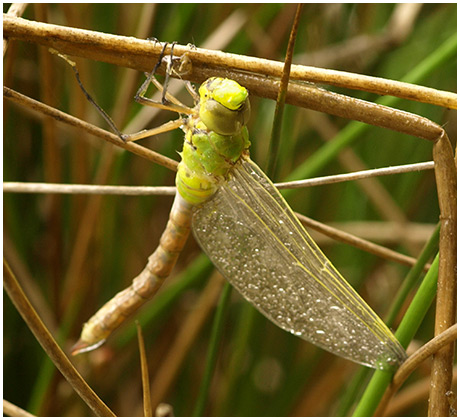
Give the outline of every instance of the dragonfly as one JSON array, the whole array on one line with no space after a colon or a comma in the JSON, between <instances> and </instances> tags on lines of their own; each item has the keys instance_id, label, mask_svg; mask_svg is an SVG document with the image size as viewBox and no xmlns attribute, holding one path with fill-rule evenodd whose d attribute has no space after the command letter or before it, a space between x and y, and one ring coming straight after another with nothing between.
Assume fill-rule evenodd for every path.
<instances>
[{"instance_id":1,"label":"dragonfly","mask_svg":"<svg viewBox=\"0 0 460 420\"><path fill-rule=\"evenodd\" d=\"M104 305L83 327L80 338L73 348L73 355L92 350L102 345L114 330L157 292L171 272L191 231L202 249L225 278L259 311L277 326L331 353L369 367L382 370L391 370L400 365L407 357L405 351L392 332L343 277L318 247L274 185L259 167L250 159L249 149L250 143L247 125L250 115L249 91L237 82L226 78L211 77L200 86L198 95L188 88L195 97L195 107L187 109L177 105L172 109L189 114L171 126L183 128L185 137L176 179L177 190L166 228L155 251L148 259L148 263L128 288L120 292ZM155 68L138 91L137 101L153 106L153 101L143 95L151 82L158 86L159 82L153 77ZM141 134L125 140L136 140L146 134Z\"/></svg>"}]
</instances>

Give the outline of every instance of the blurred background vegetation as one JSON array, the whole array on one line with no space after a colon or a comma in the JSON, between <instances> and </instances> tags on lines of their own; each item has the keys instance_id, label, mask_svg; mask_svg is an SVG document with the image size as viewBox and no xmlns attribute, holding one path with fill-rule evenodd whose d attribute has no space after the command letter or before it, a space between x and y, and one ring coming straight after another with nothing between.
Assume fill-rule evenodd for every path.
<instances>
[{"instance_id":1,"label":"blurred background vegetation","mask_svg":"<svg viewBox=\"0 0 460 420\"><path fill-rule=\"evenodd\" d=\"M81 326L102 304L127 285L142 270L166 224L173 197L75 196L4 194L4 251L43 319L67 352L80 333ZM348 414L354 402L349 400L351 378L361 367L331 355L275 327L233 291L205 415L220 416L320 416ZM24 18L121 35L195 45L240 54L283 61L296 4L197 4L70 4L28 5ZM304 6L293 62L400 80L456 32L456 4L424 4L402 28L393 24L398 5L390 4L309 4ZM217 293L213 270L192 237L161 293L136 316L142 323L155 402L169 403L178 417L192 414L203 373ZM42 117L6 102L4 108L3 180L118 185L174 185L174 173L69 127L51 123ZM425 172L386 177L378 181L407 225L397 227L355 182L298 190L289 200L294 210L416 257L438 220L438 207L433 172ZM83 416L92 414L55 369L6 297L4 301L4 398L40 416ZM4 85L86 120L105 126L80 92L70 67L38 45L11 41L4 65ZM135 325L131 319L100 350L72 359L89 383L116 414L124 416L142 415L142 395ZM356 249L315 235L322 249L382 318L409 268L381 260ZM313 176L349 172L357 168L357 158L368 168L432 160L430 142L382 129L370 128L347 150ZM281 181L350 122L287 105L276 181ZM140 73L93 61L77 59L83 83L124 131L142 109L132 99L144 76ZM252 117L249 126L254 161L265 165L274 109L274 102L251 97ZM452 141L456 142L456 113L430 105L398 100L396 107L428 117L446 128ZM437 89L456 91L456 61L454 55L419 83ZM178 131L141 141L144 145L177 160L183 133ZM426 393L398 410L397 415L426 415ZM433 311L429 312L416 339L423 343L433 336ZM145 125L153 127L176 117L170 113L155 113ZM428 364L411 377L412 384L424 380L429 373ZM335 89L367 100L376 101L376 95ZM198 333L186 344L183 337L195 327ZM178 95L190 104L185 92Z\"/></svg>"}]
</instances>

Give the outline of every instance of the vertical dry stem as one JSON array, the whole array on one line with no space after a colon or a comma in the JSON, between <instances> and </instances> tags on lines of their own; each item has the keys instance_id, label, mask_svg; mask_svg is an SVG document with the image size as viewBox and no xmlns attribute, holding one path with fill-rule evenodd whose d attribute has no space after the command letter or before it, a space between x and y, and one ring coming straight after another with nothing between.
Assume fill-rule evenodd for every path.
<instances>
[{"instance_id":1,"label":"vertical dry stem","mask_svg":"<svg viewBox=\"0 0 460 420\"><path fill-rule=\"evenodd\" d=\"M439 271L436 308L435 335L439 334L455 323L456 295L456 253L457 249L456 236L456 168L451 145L445 131L433 147L433 155L435 163L435 172L440 210L441 230ZM445 347L435 354L432 367L429 406L429 416L449 416L449 402L447 395L451 391L454 344Z\"/></svg>"}]
</instances>

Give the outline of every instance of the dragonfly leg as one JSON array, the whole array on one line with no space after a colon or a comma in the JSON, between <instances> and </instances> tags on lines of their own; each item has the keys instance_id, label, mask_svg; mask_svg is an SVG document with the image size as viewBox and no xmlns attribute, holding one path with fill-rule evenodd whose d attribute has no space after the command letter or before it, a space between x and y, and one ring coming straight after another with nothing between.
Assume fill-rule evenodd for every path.
<instances>
[{"instance_id":1,"label":"dragonfly leg","mask_svg":"<svg viewBox=\"0 0 460 420\"><path fill-rule=\"evenodd\" d=\"M195 110L183 104L172 95L167 92L167 86L169 82L169 78L172 73L180 74L174 70L173 62L179 59L181 63L179 67L179 73L184 66L184 68L190 65L186 63L189 61L188 57L177 57L173 55L174 42L171 47L171 52L169 56L164 57L164 52L167 45L165 42L159 60L152 71L146 74L146 79L137 92L134 99L140 104L157 108L168 110L182 114L193 114ZM181 118L180 119L168 122L158 127L151 129L143 130L139 132L131 134L122 134L123 141L134 141L176 129L183 125L185 119ZM162 60L167 58L166 78L163 86L154 76ZM157 101L145 96L147 89L151 82L162 94L162 101ZM186 81L185 84L188 91L197 103L199 97L190 82Z\"/></svg>"},{"instance_id":2,"label":"dragonfly leg","mask_svg":"<svg viewBox=\"0 0 460 420\"><path fill-rule=\"evenodd\" d=\"M141 104L184 114L191 114L195 111L193 109L183 104L173 96L167 93L167 86L169 82L170 75L174 73L180 76L180 72L186 67L189 66L190 59L187 57L185 58L173 56L173 52L175 43L172 44L170 56L166 57L163 55L167 44L164 45L158 61L154 68L150 73L146 73L146 79L137 92L135 96L135 101ZM166 77L163 86L158 82L154 75L164 59L167 59ZM145 96L145 94L151 82L162 94L161 101L156 101ZM189 82L187 82L186 85L187 89L191 94L195 101L196 101L197 96ZM179 73L174 70L174 62L180 59Z\"/></svg>"},{"instance_id":3,"label":"dragonfly leg","mask_svg":"<svg viewBox=\"0 0 460 420\"><path fill-rule=\"evenodd\" d=\"M162 57L161 60L167 62L167 68L166 68L164 85L162 91L163 91L162 98L162 103L167 103L170 99L167 95L167 88L169 81L171 75L174 74L182 80L182 75L190 73L192 70L192 62L188 54L186 53L179 57L174 55L174 49L176 42L173 42L171 45L170 55ZM185 81L187 89L191 95L194 99L196 104L199 101L199 97L193 87L189 81ZM175 68L174 64L178 61L178 65Z\"/></svg>"},{"instance_id":4,"label":"dragonfly leg","mask_svg":"<svg viewBox=\"0 0 460 420\"><path fill-rule=\"evenodd\" d=\"M160 65L164 57L164 52L168 44L165 43L157 63L151 73L146 74L147 78L136 93L135 100L141 104L184 114L191 114L195 111L183 104L173 96L167 93L165 88L155 79L154 75ZM124 134L118 129L110 116L99 106L86 89L81 81L78 69L75 63L66 56L51 48L50 52L58 56L67 62L72 68L79 86L82 91L91 104L95 107L108 124L112 130L119 138L125 142L134 141L176 129L184 123L182 118L168 122L156 128L144 130L130 134ZM144 96L150 83L154 84L159 91L162 92L162 101L155 101ZM178 58L172 55L173 49L172 47L168 63L167 75L173 71L172 61ZM186 85L188 90L193 89L188 81Z\"/></svg>"},{"instance_id":5,"label":"dragonfly leg","mask_svg":"<svg viewBox=\"0 0 460 420\"><path fill-rule=\"evenodd\" d=\"M180 118L176 120L172 120L152 129L147 129L131 134L122 134L123 141L128 142L136 141L145 138L167 132L179 128L184 124L184 118Z\"/></svg>"},{"instance_id":6,"label":"dragonfly leg","mask_svg":"<svg viewBox=\"0 0 460 420\"><path fill-rule=\"evenodd\" d=\"M61 58L65 61L71 66L73 70L78 84L80 88L90 103L94 106L110 127L114 133L120 137L123 141L123 134L116 126L114 122L110 116L99 106L86 89L83 84L80 78L79 72L75 62L69 59L69 57L64 54L62 54L52 48L48 49L52 54L56 55Z\"/></svg>"},{"instance_id":7,"label":"dragonfly leg","mask_svg":"<svg viewBox=\"0 0 460 420\"><path fill-rule=\"evenodd\" d=\"M162 91L162 98L161 100L163 104L167 103L166 95L168 83L169 83L169 79L173 71L174 56L173 53L176 42L173 42L171 45L170 55L168 60L167 61L167 68L165 74L164 87Z\"/></svg>"}]
</instances>

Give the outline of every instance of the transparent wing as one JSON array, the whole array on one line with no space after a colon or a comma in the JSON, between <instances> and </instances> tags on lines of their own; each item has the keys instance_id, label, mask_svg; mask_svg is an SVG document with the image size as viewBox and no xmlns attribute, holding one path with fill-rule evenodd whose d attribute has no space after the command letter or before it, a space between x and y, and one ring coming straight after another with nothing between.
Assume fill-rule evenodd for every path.
<instances>
[{"instance_id":1,"label":"transparent wing","mask_svg":"<svg viewBox=\"0 0 460 420\"><path fill-rule=\"evenodd\" d=\"M404 350L388 328L338 272L307 233L278 191L257 165L248 160L235 167L231 179L207 202L195 210L192 224L195 235L202 248L219 270L236 289L263 314L278 326L330 352L364 365L380 369L388 369L401 363L406 357Z\"/></svg>"}]
</instances>

